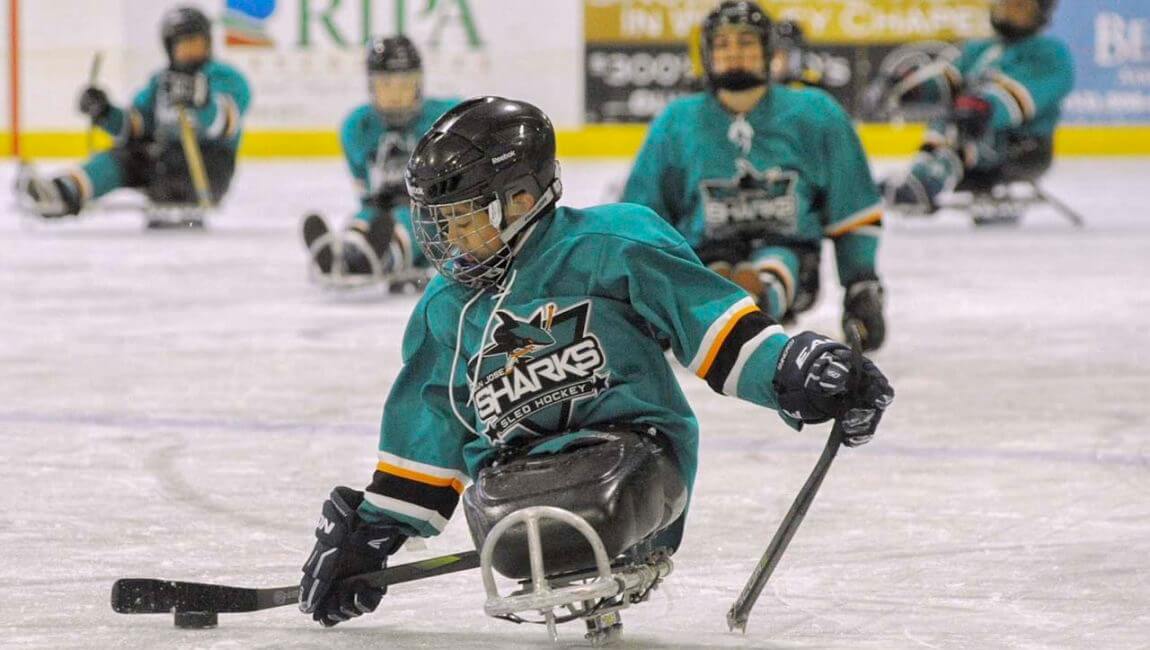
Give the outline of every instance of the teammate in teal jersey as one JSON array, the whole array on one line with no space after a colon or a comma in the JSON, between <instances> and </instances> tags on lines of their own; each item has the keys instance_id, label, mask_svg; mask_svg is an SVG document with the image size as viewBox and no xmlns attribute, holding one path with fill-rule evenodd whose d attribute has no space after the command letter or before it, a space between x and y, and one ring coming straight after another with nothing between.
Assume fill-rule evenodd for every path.
<instances>
[{"instance_id":1,"label":"teammate in teal jersey","mask_svg":"<svg viewBox=\"0 0 1150 650\"><path fill-rule=\"evenodd\" d=\"M406 169L416 237L427 258L438 270L411 316L403 341L403 365L384 407L376 472L365 492L339 486L325 504L314 551L305 564L299 606L326 626L375 609L384 592L367 587L332 586L344 576L379 568L408 536L434 536L444 528L468 483L526 453L552 459L547 472L525 472L562 485L566 454L608 435L628 435L668 449L680 494L692 486L697 465L698 424L659 343L667 340L677 359L718 392L778 410L793 427L840 417L852 446L868 441L894 393L879 369L841 344L808 331L791 338L739 287L704 267L682 235L646 207L620 203L579 210L556 205L561 193L553 127L544 113L528 103L495 97L469 99L446 113L419 142ZM681 534L683 503L649 532L673 551Z\"/></svg>"},{"instance_id":2,"label":"teammate in teal jersey","mask_svg":"<svg viewBox=\"0 0 1150 650\"><path fill-rule=\"evenodd\" d=\"M98 127L115 137L115 147L92 157L81 166L49 180L26 176L18 188L34 211L47 218L78 214L87 203L120 187L140 188L154 203L194 204L197 199L180 139L179 110L187 110L192 121L205 168L212 204L221 200L230 185L241 135L242 118L252 98L246 79L236 68L212 58L211 23L200 10L186 6L168 11L162 19L161 34L169 65L153 75L127 108L112 106L106 93L95 86L84 89L78 107Z\"/></svg>"},{"instance_id":3,"label":"teammate in teal jersey","mask_svg":"<svg viewBox=\"0 0 1150 650\"><path fill-rule=\"evenodd\" d=\"M955 63L938 62L932 69L903 71L923 78L921 83L909 84L890 79L890 87L897 88L895 100L910 103L942 102L951 106L949 117L931 122L923 145L908 174L896 181L883 184L887 202L910 215L935 212L938 195L956 188L964 178L1035 178L1048 168L1053 154L1053 134L1060 118L1061 104L1073 88L1073 65L1069 50L1060 40L1039 33L1051 20L1056 0L996 0L991 9L991 23L997 36L968 43Z\"/></svg>"},{"instance_id":4,"label":"teammate in teal jersey","mask_svg":"<svg viewBox=\"0 0 1150 650\"><path fill-rule=\"evenodd\" d=\"M360 197L361 208L341 234L329 236L330 228L320 215L310 215L304 219L303 236L316 268L329 280L334 276L372 279L399 278L413 270L427 271L428 264L413 242L409 206L403 175L410 153L419 137L458 100L422 97L423 77L421 59L416 47L406 36L375 38L369 45L366 63L370 102L358 107L345 119L340 132L341 145Z\"/></svg>"},{"instance_id":5,"label":"teammate in teal jersey","mask_svg":"<svg viewBox=\"0 0 1150 650\"><path fill-rule=\"evenodd\" d=\"M846 292L842 324L861 333L865 350L877 349L884 341L883 291L875 265L882 219L881 202L862 147L847 113L826 93L817 89L792 88L770 82L766 62L770 60L772 26L767 14L753 2L727 0L706 16L702 31L702 58L709 91L674 100L652 124L631 172L621 200L648 206L677 228L709 267L745 288L768 314L778 320L811 307L817 294L819 254L824 236L834 241L839 279Z\"/></svg>"}]
</instances>

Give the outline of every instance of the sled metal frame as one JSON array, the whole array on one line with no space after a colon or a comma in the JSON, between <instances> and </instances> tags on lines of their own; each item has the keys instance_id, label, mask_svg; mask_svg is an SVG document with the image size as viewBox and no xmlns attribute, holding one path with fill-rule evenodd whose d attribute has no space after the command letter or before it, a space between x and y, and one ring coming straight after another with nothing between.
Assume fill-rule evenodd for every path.
<instances>
[{"instance_id":1,"label":"sled metal frame","mask_svg":"<svg viewBox=\"0 0 1150 650\"><path fill-rule=\"evenodd\" d=\"M1010 223L1017 223L1025 211L1034 206L1049 206L1076 227L1081 228L1085 226L1085 221L1083 216L1064 202L1043 189L1035 180L1015 180L995 184L988 188L956 189L939 202L939 210L959 210L968 213L977 225L986 225Z\"/></svg>"},{"instance_id":2,"label":"sled metal frame","mask_svg":"<svg viewBox=\"0 0 1150 650\"><path fill-rule=\"evenodd\" d=\"M558 642L557 624L583 618L587 628L586 638L596 647L606 645L620 638L622 627L620 610L643 601L662 579L671 573L673 566L666 553L655 552L643 562L612 568L603 542L592 526L583 518L567 510L549 506L534 506L519 510L501 520L489 533L480 552L480 567L487 598L484 608L486 615L519 623L530 622L518 615L522 612L537 611L542 615L552 640ZM553 519L569 526L585 538L591 547L595 562L595 569L566 575L547 577L539 525L542 519ZM494 578L493 555L499 540L512 526L522 523L527 527L531 579L522 582L523 588L506 596L500 594ZM556 613L556 608L565 608L568 614Z\"/></svg>"}]
</instances>

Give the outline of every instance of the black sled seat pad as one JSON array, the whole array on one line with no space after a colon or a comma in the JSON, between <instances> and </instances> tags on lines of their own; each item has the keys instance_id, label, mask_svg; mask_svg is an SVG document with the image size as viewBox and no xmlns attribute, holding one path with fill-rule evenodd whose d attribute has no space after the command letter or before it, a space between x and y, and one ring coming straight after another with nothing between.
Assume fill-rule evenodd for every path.
<instances>
[{"instance_id":1,"label":"black sled seat pad","mask_svg":"<svg viewBox=\"0 0 1150 650\"><path fill-rule=\"evenodd\" d=\"M686 501L686 487L668 448L651 436L629 431L595 432L561 453L525 456L481 471L477 481L463 494L464 509L474 543L479 550L493 527L507 515L529 506L552 506L568 510L584 518L598 533L612 559L644 539L666 528L682 514ZM549 575L595 567L590 544L576 530L560 522L544 518L539 525L546 570ZM506 530L493 554L494 569L507 578L522 579L531 577L526 525L520 523Z\"/></svg>"}]
</instances>

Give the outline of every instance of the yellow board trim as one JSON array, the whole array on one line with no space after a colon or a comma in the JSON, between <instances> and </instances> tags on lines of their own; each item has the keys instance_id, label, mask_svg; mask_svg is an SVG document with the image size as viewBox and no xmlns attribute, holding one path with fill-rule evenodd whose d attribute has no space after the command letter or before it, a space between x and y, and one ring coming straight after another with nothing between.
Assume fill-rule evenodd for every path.
<instances>
[{"instance_id":1,"label":"yellow board trim","mask_svg":"<svg viewBox=\"0 0 1150 650\"><path fill-rule=\"evenodd\" d=\"M1150 125L1106 126L1073 125L1061 127L1056 134L1055 150L1059 156L1150 156ZM580 129L562 130L556 134L559 158L632 158L641 146L647 130L645 125L610 124L606 125L588 125ZM316 157L334 157L342 155L336 131L308 130L258 130L243 134L241 156L247 158ZM925 130L921 124L892 125L878 124L860 124L857 131L869 156L880 157L907 156L912 154L922 142ZM28 159L47 158L80 158L87 155L86 134L82 131L34 131L21 134L21 156ZM10 134L0 131L0 155L12 155ZM112 146L111 138L99 131L96 137L96 149L101 150Z\"/></svg>"}]
</instances>

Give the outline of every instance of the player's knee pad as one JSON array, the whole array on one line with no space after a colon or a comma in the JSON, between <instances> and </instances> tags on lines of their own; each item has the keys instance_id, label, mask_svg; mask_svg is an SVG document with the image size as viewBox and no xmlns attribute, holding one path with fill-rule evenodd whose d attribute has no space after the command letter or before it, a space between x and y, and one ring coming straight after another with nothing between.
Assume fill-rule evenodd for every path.
<instances>
[{"instance_id":1,"label":"player's knee pad","mask_svg":"<svg viewBox=\"0 0 1150 650\"><path fill-rule=\"evenodd\" d=\"M463 505L475 547L481 548L489 533L500 520L524 507L554 506L580 515L599 534L609 557L616 557L635 545L654 536L675 522L684 510L687 496L685 483L667 444L652 434L622 429L586 432L557 453L534 453L529 451L509 461L496 464L481 471L476 483L463 494ZM539 522L545 565L550 574L594 567L590 546L564 523L544 519ZM526 528L518 524L507 531L496 546L492 564L505 577L519 579L531 577Z\"/></svg>"}]
</instances>

